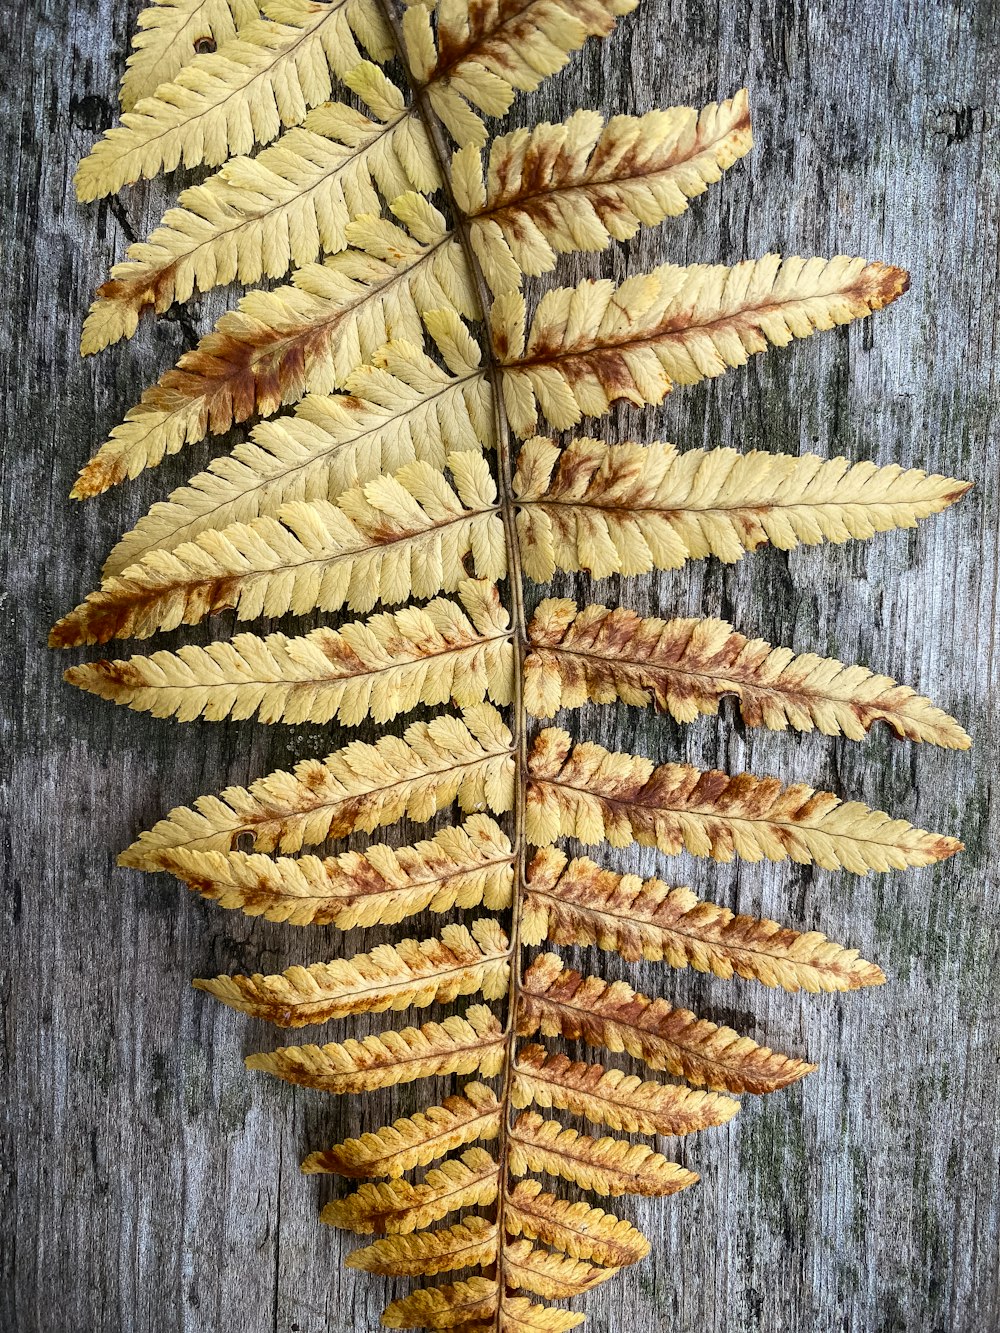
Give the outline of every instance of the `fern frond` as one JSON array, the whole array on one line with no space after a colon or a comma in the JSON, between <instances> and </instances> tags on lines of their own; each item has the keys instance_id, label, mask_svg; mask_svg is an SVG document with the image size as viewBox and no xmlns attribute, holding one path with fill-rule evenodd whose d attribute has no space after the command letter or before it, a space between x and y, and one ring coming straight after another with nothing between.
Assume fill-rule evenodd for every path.
<instances>
[{"instance_id":1,"label":"fern frond","mask_svg":"<svg viewBox=\"0 0 1000 1333\"><path fill-rule=\"evenodd\" d=\"M399 1277L426 1277L466 1267L484 1267L496 1261L498 1246L498 1237L496 1224L472 1213L454 1226L403 1236L391 1236L349 1253L344 1260L345 1266L376 1274Z\"/></svg>"},{"instance_id":2,"label":"fern frond","mask_svg":"<svg viewBox=\"0 0 1000 1333\"><path fill-rule=\"evenodd\" d=\"M413 1184L404 1180L363 1184L351 1195L327 1204L321 1212L321 1221L360 1234L379 1234L402 1235L423 1230L450 1213L467 1208L490 1205L496 1198L498 1190L498 1165L492 1156L482 1148L472 1147L457 1158L446 1159L440 1166L430 1170L421 1182Z\"/></svg>"},{"instance_id":3,"label":"fern frond","mask_svg":"<svg viewBox=\"0 0 1000 1333\"><path fill-rule=\"evenodd\" d=\"M288 502L279 508L277 518L266 517L206 531L170 552L156 550L107 581L53 628L49 644L62 647L105 642L112 637L144 637L183 624L193 624L218 611L234 609L238 619L303 613L315 607L331 612L345 606L365 612L379 602L393 604L456 589L468 575L463 560L471 552L477 575L493 581L507 572L503 525L498 517L496 484L482 455L461 453L448 456L454 489L439 471L420 461L340 495L336 505L325 500Z\"/></svg>"},{"instance_id":4,"label":"fern frond","mask_svg":"<svg viewBox=\"0 0 1000 1333\"><path fill-rule=\"evenodd\" d=\"M506 1035L494 1013L486 1005L471 1005L462 1016L450 1015L440 1023L430 1023L397 1031L391 1030L357 1041L352 1039L339 1044L291 1046L246 1057L247 1068L270 1073L288 1082L337 1094L359 1093L440 1075L480 1073L491 1078L501 1070L506 1050Z\"/></svg>"},{"instance_id":5,"label":"fern frond","mask_svg":"<svg viewBox=\"0 0 1000 1333\"><path fill-rule=\"evenodd\" d=\"M501 1108L495 1093L482 1083L469 1083L460 1094L447 1097L442 1104L340 1144L328 1150L311 1153L301 1165L305 1174L331 1173L351 1178L389 1177L397 1178L417 1166L423 1166L471 1142L494 1139L500 1132Z\"/></svg>"},{"instance_id":6,"label":"fern frond","mask_svg":"<svg viewBox=\"0 0 1000 1333\"><path fill-rule=\"evenodd\" d=\"M308 845L393 823L405 816L420 822L456 800L466 813L487 808L498 814L511 807L514 781L511 734L496 710L486 704L463 710L462 718L447 715L409 725L402 738L386 736L373 745L355 741L322 761L306 759L291 772L277 771L246 788L230 787L218 797L201 797L193 808L177 807L120 855L119 864L154 871L180 851L232 851L241 836L249 835L257 851L293 852Z\"/></svg>"},{"instance_id":7,"label":"fern frond","mask_svg":"<svg viewBox=\"0 0 1000 1333\"><path fill-rule=\"evenodd\" d=\"M528 839L538 845L550 844L559 836L575 836L585 843L609 842L616 847L635 841L673 855L683 851L729 862L735 854L750 861L787 859L857 873L928 865L954 855L962 846L956 839L921 830L857 802L842 802L836 795L799 784L785 786L777 779L699 770L687 764L666 764L656 768L647 758L611 753L594 743L583 743L572 749L568 733L548 727L536 739L529 763L531 775L526 812Z\"/></svg>"},{"instance_id":8,"label":"fern frond","mask_svg":"<svg viewBox=\"0 0 1000 1333\"><path fill-rule=\"evenodd\" d=\"M175 875L191 889L227 908L297 925L334 925L341 930L398 922L426 910L445 912L457 906L466 909L483 903L493 911L510 906L513 854L508 837L486 815L472 815L463 826L444 828L432 838L410 847L369 846L364 853L348 852L323 860L312 856L276 858L241 852L198 851L187 848L161 850L157 867Z\"/></svg>"},{"instance_id":9,"label":"fern frond","mask_svg":"<svg viewBox=\"0 0 1000 1333\"><path fill-rule=\"evenodd\" d=\"M180 69L193 60L200 46L207 43L216 49L232 40L240 29L259 16L258 0L153 0L152 4L140 12L131 50L121 82L120 100L124 111L131 111L140 99L152 95L161 84L172 81Z\"/></svg>"},{"instance_id":10,"label":"fern frond","mask_svg":"<svg viewBox=\"0 0 1000 1333\"><path fill-rule=\"evenodd\" d=\"M453 158L452 179L458 205L471 220L470 238L495 293L520 285L521 274L538 275L553 269L561 252L604 250L613 240L629 240L639 229L682 214L690 202L752 147L747 94L743 90L732 100L704 107L700 113L689 107L676 107L639 117L616 116L606 123L598 112L578 111L565 122L518 130L492 141L486 174L477 150L470 145Z\"/></svg>"},{"instance_id":11,"label":"fern frond","mask_svg":"<svg viewBox=\"0 0 1000 1333\"><path fill-rule=\"evenodd\" d=\"M688 560L713 556L730 563L767 542L786 550L827 541L838 543L916 524L917 520L945 509L968 491L969 483L917 470L846 461L722 449L679 452L670 444L610 445L590 438L575 439L561 452L549 440L536 437L521 448L515 480L521 550L527 573L538 582L547 582L556 567L573 572L584 568L597 577L679 568Z\"/></svg>"},{"instance_id":12,"label":"fern frond","mask_svg":"<svg viewBox=\"0 0 1000 1333\"><path fill-rule=\"evenodd\" d=\"M501 0L487 5L461 0L434 10L416 3L405 10L402 26L408 63L416 82L423 87L432 109L459 145L484 143L486 129L473 107L491 116L503 115L512 103L515 91L534 91L546 77L562 69L571 53L581 48L589 37L605 37L613 30L616 18L632 12L639 0ZM436 12L437 30L432 29L432 12Z\"/></svg>"},{"instance_id":13,"label":"fern frond","mask_svg":"<svg viewBox=\"0 0 1000 1333\"><path fill-rule=\"evenodd\" d=\"M490 1333L493 1329L505 1333L562 1333L583 1323L583 1316L566 1311L534 1305L527 1298L511 1296L503 1291L496 1280L475 1276L466 1280L435 1288L419 1288L405 1297L391 1303L382 1316L382 1326L396 1329L441 1329L461 1327L468 1333Z\"/></svg>"},{"instance_id":14,"label":"fern frond","mask_svg":"<svg viewBox=\"0 0 1000 1333\"><path fill-rule=\"evenodd\" d=\"M510 426L522 438L535 433L539 410L556 429L569 429L584 416L600 415L621 398L637 406L659 403L675 383L690 384L745 364L750 355L862 317L892 302L907 289L908 276L903 270L848 257L802 260L771 255L731 267L700 265L683 268L667 264L621 283L588 280L573 288L556 288L543 295L525 340L525 305L518 293L497 298L491 313L494 347L504 368L503 393Z\"/></svg>"},{"instance_id":15,"label":"fern frond","mask_svg":"<svg viewBox=\"0 0 1000 1333\"><path fill-rule=\"evenodd\" d=\"M639 1261L649 1253L649 1244L645 1236L630 1223L585 1202L558 1198L544 1190L540 1182L528 1179L519 1181L505 1199L504 1220L506 1229L513 1235L523 1234L579 1259L590 1260L600 1265L621 1268Z\"/></svg>"},{"instance_id":16,"label":"fern frond","mask_svg":"<svg viewBox=\"0 0 1000 1333\"><path fill-rule=\"evenodd\" d=\"M722 1095L694 1090L683 1086L641 1081L638 1077L598 1065L572 1061L561 1053L549 1053L542 1046L534 1044L520 1048L513 1069L512 1102L520 1108L536 1105L569 1111L593 1123L629 1133L671 1136L684 1135L727 1123L738 1111L739 1103Z\"/></svg>"},{"instance_id":17,"label":"fern frond","mask_svg":"<svg viewBox=\"0 0 1000 1333\"><path fill-rule=\"evenodd\" d=\"M363 61L343 79L369 108L370 116L343 105L328 104L311 111L303 124L254 158L233 158L207 181L186 189L147 240L131 244L126 260L112 267L110 278L99 288L84 325L81 350L88 355L135 333L141 313L149 307L160 313L197 292L233 282L253 283L264 277L283 277L290 265L312 263L321 252L342 250L348 242L347 226L352 219L381 212L379 191L390 199L413 189L430 192L440 184L433 154L420 121L406 108L400 92L375 65Z\"/></svg>"},{"instance_id":18,"label":"fern frond","mask_svg":"<svg viewBox=\"0 0 1000 1333\"><path fill-rule=\"evenodd\" d=\"M262 0L265 17L243 25L237 35L213 52L198 54L179 70L173 82L161 85L122 116L122 124L109 130L79 165L75 178L78 199L84 203L116 192L124 186L179 166L215 165L275 138L283 126L302 122L308 108L328 99L332 90L331 70L342 80L361 60L355 36L377 61L389 57L393 43L377 8L356 0L333 0L328 5L311 0Z\"/></svg>"},{"instance_id":19,"label":"fern frond","mask_svg":"<svg viewBox=\"0 0 1000 1333\"><path fill-rule=\"evenodd\" d=\"M493 1000L506 992L509 970L509 944L497 921L483 917L474 923L471 931L454 923L443 927L440 939L404 940L395 946L381 945L369 954L289 969L279 975L225 976L197 980L192 984L232 1008L283 1027L301 1027L351 1015L426 1006L436 1001L448 1002L459 996L480 993Z\"/></svg>"},{"instance_id":20,"label":"fern frond","mask_svg":"<svg viewBox=\"0 0 1000 1333\"><path fill-rule=\"evenodd\" d=\"M406 229L369 214L347 224L343 232L351 247L321 263L307 263L292 274L292 283L270 291L253 291L150 389L82 470L71 493L74 499L93 496L211 434L220 434L256 414L267 418L310 392L322 395L360 380L357 371L391 340L422 344L424 333L420 317L426 311L448 307L469 318L475 313L469 274L458 242L446 231L443 218L422 196L410 193L394 201L393 211L406 220Z\"/></svg>"},{"instance_id":21,"label":"fern frond","mask_svg":"<svg viewBox=\"0 0 1000 1333\"><path fill-rule=\"evenodd\" d=\"M397 340L375 357L377 365L359 368L346 382L347 393L330 396L310 395L296 409L294 415L256 426L250 442L241 443L153 509L117 545L105 565L105 577L118 574L154 550L169 551L211 529L264 516L274 517L286 501L329 499L417 460L443 470L451 452L481 452L483 441L491 441L492 395L478 363L479 349L467 335L464 341L448 344L450 375L413 344Z\"/></svg>"},{"instance_id":22,"label":"fern frond","mask_svg":"<svg viewBox=\"0 0 1000 1333\"><path fill-rule=\"evenodd\" d=\"M530 1171L557 1176L602 1195L616 1196L626 1193L647 1196L670 1195L695 1183L699 1177L644 1146L611 1137L595 1139L564 1127L556 1121L547 1121L535 1112L521 1112L509 1134L509 1163L512 1174L523 1175Z\"/></svg>"},{"instance_id":23,"label":"fern frond","mask_svg":"<svg viewBox=\"0 0 1000 1333\"><path fill-rule=\"evenodd\" d=\"M211 721L258 716L261 722L325 723L335 718L343 725L355 725L370 716L381 723L418 706L453 702L465 706L481 702L488 696L496 704L509 704L514 669L509 620L494 584L466 579L457 591L476 624L454 602L440 597L422 608L410 607L344 626L339 632L323 627L304 637L237 635L231 640L121 661L97 661L68 669L64 674L69 683L132 709L187 721L201 717Z\"/></svg>"},{"instance_id":24,"label":"fern frond","mask_svg":"<svg viewBox=\"0 0 1000 1333\"><path fill-rule=\"evenodd\" d=\"M516 1026L520 1036L545 1035L581 1039L614 1052L626 1051L655 1070L665 1070L692 1083L721 1091L766 1093L788 1085L816 1068L802 1060L776 1053L729 1029L698 1018L691 1012L635 992L624 982L609 983L596 976L586 977L566 967L557 954L539 955L524 975Z\"/></svg>"},{"instance_id":25,"label":"fern frond","mask_svg":"<svg viewBox=\"0 0 1000 1333\"><path fill-rule=\"evenodd\" d=\"M699 899L688 888L671 888L658 879L641 880L638 875L622 875L602 869L585 857L570 861L562 851L550 847L539 850L528 869L521 918L521 938L529 945L547 939L557 944L593 945L616 952L629 961L664 961L675 967L691 967L728 979L735 975L792 991L842 991L885 982L881 969L816 932L801 933L782 927L772 920L735 915L727 909Z\"/></svg>"},{"instance_id":26,"label":"fern frond","mask_svg":"<svg viewBox=\"0 0 1000 1333\"><path fill-rule=\"evenodd\" d=\"M642 618L629 609L591 605L581 610L572 600L550 599L539 604L528 630L532 650L525 663L525 705L535 716L550 717L560 708L580 707L587 702L651 705L682 722L692 722L701 714L716 716L723 697L736 696L744 723L783 731L786 727L861 740L875 722L885 722L898 737L966 750L972 742L956 721L913 690L863 667L774 647L761 640L749 640L722 620Z\"/></svg>"}]
</instances>

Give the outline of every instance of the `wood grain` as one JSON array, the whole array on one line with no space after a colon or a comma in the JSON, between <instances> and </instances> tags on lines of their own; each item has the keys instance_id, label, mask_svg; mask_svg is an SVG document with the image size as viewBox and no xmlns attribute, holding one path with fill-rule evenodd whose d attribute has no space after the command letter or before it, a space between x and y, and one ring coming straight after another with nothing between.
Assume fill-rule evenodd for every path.
<instances>
[{"instance_id":1,"label":"wood grain","mask_svg":"<svg viewBox=\"0 0 1000 1333\"><path fill-rule=\"evenodd\" d=\"M590 1329L946 1333L1000 1328L996 804L997 294L1000 217L996 92L1000 21L990 0L718 4L703 0L646 0L609 43L592 45L538 95L517 99L513 122L561 118L580 105L633 113L674 102L703 103L749 85L758 148L682 220L644 234L627 255L631 271L662 261L727 260L766 253L858 253L910 268L911 294L865 325L772 354L708 387L679 391L656 413L618 412L609 438L668 438L688 447L719 443L903 462L974 479L977 488L960 506L919 529L844 547L757 555L733 570L710 561L655 580L588 585L566 577L557 588L659 614L721 614L745 633L864 663L915 685L960 717L977 743L970 755L931 751L875 734L865 743L747 733L732 713L685 728L631 711L592 708L570 719L577 735L667 758L806 779L964 839L967 853L937 869L863 880L793 867L716 866L607 852L606 863L682 881L738 911L762 912L854 945L886 969L891 984L868 995L794 997L568 951L574 965L621 977L822 1066L802 1085L748 1104L732 1124L665 1149L702 1174L702 1185L675 1199L621 1205L654 1240L651 1258L589 1297ZM207 445L86 506L66 499L75 471L126 410L232 298L204 299L87 363L76 350L92 287L173 198L176 183L157 182L99 206L78 207L69 182L77 159L111 121L135 8L98 0L2 0L7 124L3 153L4 636L4 1070L7 1081L0 1328L11 1333L375 1330L391 1284L340 1268L350 1240L317 1224L324 1188L297 1173L303 1155L427 1103L421 1085L341 1101L246 1073L241 1055L278 1044L273 1033L191 991L189 978L243 968L271 970L338 950L337 934L252 922L185 895L172 881L116 870L115 853L170 806L335 746L337 729L161 723L70 690L44 641L48 625L94 585L101 559L121 530L210 455ZM626 251L563 266L560 276L625 273ZM367 949L386 933L355 931L346 944Z\"/></svg>"}]
</instances>

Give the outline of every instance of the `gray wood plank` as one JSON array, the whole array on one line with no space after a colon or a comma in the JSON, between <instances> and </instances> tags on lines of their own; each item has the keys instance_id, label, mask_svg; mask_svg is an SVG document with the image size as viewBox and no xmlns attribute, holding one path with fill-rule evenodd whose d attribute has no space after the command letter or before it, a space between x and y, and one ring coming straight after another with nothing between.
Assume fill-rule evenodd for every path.
<instances>
[{"instance_id":1,"label":"gray wood plank","mask_svg":"<svg viewBox=\"0 0 1000 1333\"><path fill-rule=\"evenodd\" d=\"M582 961L822 1064L802 1086L747 1105L733 1125L666 1148L702 1174L702 1185L672 1201L619 1204L654 1240L651 1258L588 1298L591 1329L947 1333L1000 1327L998 1235L996 808L997 292L1000 209L995 81L1000 27L992 4L767 0L750 8L690 0L647 0L608 43L591 46L536 96L517 99L512 123L561 118L580 105L631 112L750 90L758 148L682 220L647 233L626 253L629 271L662 261L734 260L763 253L861 253L909 267L912 293L866 325L773 353L711 385L676 392L659 411L615 413L614 436L817 452L917 465L975 479L978 487L959 507L913 532L786 555L766 550L731 570L710 561L661 578L596 586L565 578L558 588L668 614L722 614L747 633L873 665L920 687L958 715L977 741L968 756L919 750L874 734L865 744L747 732L730 716L685 728L632 712L591 709L568 720L576 734L656 756L804 779L964 838L965 856L936 870L861 880L794 867L670 863L667 875L739 910L765 913L854 944L891 974L880 992L844 997L789 996L584 954ZM44 643L48 625L93 585L101 559L119 532L211 453L205 446L84 507L65 498L76 470L137 397L231 298L216 295L86 363L75 350L93 285L175 195L162 180L102 206L78 207L69 184L77 158L112 117L134 4L0 0L6 51L3 406L4 909L10 943L2 980L7 1111L0 1328L17 1333L197 1333L238 1325L248 1333L376 1329L389 1287L340 1268L351 1240L317 1225L323 1188L297 1174L303 1152L417 1108L426 1088L338 1102L246 1074L240 1057L276 1035L193 994L188 978L242 968L271 970L337 949L333 935L251 922L185 897L170 883L116 870L115 853L170 806L334 747L337 729L169 724L72 692ZM626 272L625 249L563 266L559 277ZM624 868L665 870L652 853L607 855ZM352 950L385 937L354 931Z\"/></svg>"}]
</instances>

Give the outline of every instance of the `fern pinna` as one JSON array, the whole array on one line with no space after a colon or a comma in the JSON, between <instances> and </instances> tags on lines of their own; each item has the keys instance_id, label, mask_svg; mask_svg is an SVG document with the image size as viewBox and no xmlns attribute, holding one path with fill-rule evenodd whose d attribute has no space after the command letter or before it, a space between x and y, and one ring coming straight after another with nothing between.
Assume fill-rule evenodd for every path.
<instances>
[{"instance_id":1,"label":"fern pinna","mask_svg":"<svg viewBox=\"0 0 1000 1333\"><path fill-rule=\"evenodd\" d=\"M122 86L123 116L79 167L79 196L90 200L180 164L221 168L190 189L102 285L83 329L88 354L135 332L139 318L220 284L292 277L250 294L150 389L82 471L73 494L90 497L197 441L257 417L249 438L156 506L111 551L101 585L52 630L59 647L145 637L230 610L240 620L345 610L355 616L301 635L236 633L226 641L70 668L74 685L161 717L358 724L443 705L431 719L174 810L121 856L122 865L169 873L223 907L303 926L394 925L427 910L479 909L473 923L272 975L222 976L195 984L224 1003L287 1028L468 998L475 1002L441 1020L323 1045L293 1045L251 1056L249 1066L311 1089L354 1094L442 1074L470 1079L438 1106L308 1156L303 1169L362 1182L324 1207L323 1220L375 1239L347 1259L370 1274L441 1279L389 1304L386 1327L565 1330L583 1320L561 1304L643 1257L649 1245L633 1225L554 1182L597 1196L673 1194L697 1177L632 1136L679 1136L726 1123L739 1109L733 1094L774 1092L814 1068L622 983L582 975L541 945L587 946L795 990L843 991L884 981L879 968L822 936L736 915L656 878L644 881L559 850L559 839L869 871L922 866L954 854L958 842L803 785L611 752L535 722L590 702L655 708L690 723L733 695L746 725L861 738L879 720L902 738L962 749L970 742L957 722L907 687L862 668L749 639L719 619L646 619L625 608L529 596L557 570L636 576L709 556L732 563L759 546L843 541L913 524L956 501L965 483L892 466L653 443L608 444L583 432L616 401L656 405L675 386L718 375L766 348L868 315L906 291L904 271L858 259L778 259L677 268L545 290L529 319L522 280L553 271L561 253L600 250L680 212L751 147L747 99L605 119L595 110L488 140L485 125L633 7L636 0L442 0L396 13L377 0L159 0L143 13ZM457 802L465 820L412 845L298 856L331 840L431 817ZM631 1056L674 1081L568 1059L551 1037Z\"/></svg>"}]
</instances>

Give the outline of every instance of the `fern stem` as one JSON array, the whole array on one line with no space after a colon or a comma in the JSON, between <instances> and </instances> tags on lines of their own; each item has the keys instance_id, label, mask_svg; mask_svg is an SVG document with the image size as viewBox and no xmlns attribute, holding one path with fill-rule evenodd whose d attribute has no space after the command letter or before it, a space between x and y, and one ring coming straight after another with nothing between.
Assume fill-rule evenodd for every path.
<instances>
[{"instance_id":1,"label":"fern stem","mask_svg":"<svg viewBox=\"0 0 1000 1333\"><path fill-rule=\"evenodd\" d=\"M511 622L514 652L514 672L511 729L514 741L515 773L512 843L514 851L510 939L511 964L506 1019L506 1054L501 1095L501 1131L498 1143L498 1192L496 1209L498 1297L495 1328L501 1327L504 1286L503 1268L504 1212L507 1196L507 1168L514 1063L515 1021L522 983L520 933L521 901L526 874L525 817L527 790L527 732L524 699L524 665L527 652L527 621L524 603L524 582L517 533L513 486L514 464L511 433L503 401L501 374L493 347L490 324L490 292L472 244L468 218L458 204L450 178L450 154L441 123L429 103L424 89L413 77L400 24L389 0L377 0L393 38L396 54L405 75L413 103L425 127L436 161L451 216L474 286L483 335L480 341L493 404L499 507L505 533Z\"/></svg>"}]
</instances>

